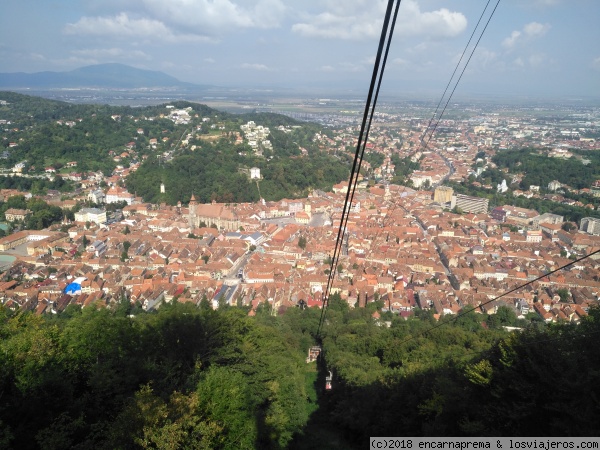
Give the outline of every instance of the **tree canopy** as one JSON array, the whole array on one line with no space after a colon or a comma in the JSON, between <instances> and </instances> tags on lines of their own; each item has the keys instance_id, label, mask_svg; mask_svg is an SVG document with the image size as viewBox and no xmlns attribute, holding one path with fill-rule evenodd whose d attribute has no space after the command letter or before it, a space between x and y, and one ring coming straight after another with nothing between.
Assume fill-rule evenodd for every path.
<instances>
[{"instance_id":1,"label":"tree canopy","mask_svg":"<svg viewBox=\"0 0 600 450\"><path fill-rule=\"evenodd\" d=\"M383 302L369 302L366 308L351 308L334 293L330 299L326 323L322 330L320 370L304 361L307 349L314 344L321 311L317 309L290 308L281 316L273 316L268 306L258 308L255 317L248 317L244 308L224 307L216 311L205 305L199 308L191 304L163 304L157 312L145 313L125 299L113 309L72 306L56 317L39 317L27 312L14 313L0 306L0 443L7 448L311 448L321 435L345 443L344 448L359 447L373 435L451 435L455 436L558 435L590 436L596 432L600 409L594 399L598 396L599 350L593 342L598 331L600 310L594 307L580 325L532 323L519 333L508 334L500 326L514 320L509 311L496 318L470 312L456 320L443 316L444 326L431 329L436 322L426 312L408 320L389 317L389 328L372 316ZM324 375L333 373L333 390L324 390ZM337 448L321 440L321 448Z\"/></svg>"}]
</instances>

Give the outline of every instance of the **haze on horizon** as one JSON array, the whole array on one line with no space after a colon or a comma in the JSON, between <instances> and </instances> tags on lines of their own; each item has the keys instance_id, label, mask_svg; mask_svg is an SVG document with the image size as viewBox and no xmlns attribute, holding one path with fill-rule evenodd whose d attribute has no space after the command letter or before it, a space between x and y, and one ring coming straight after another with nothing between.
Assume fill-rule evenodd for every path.
<instances>
[{"instance_id":1,"label":"haze on horizon","mask_svg":"<svg viewBox=\"0 0 600 450\"><path fill-rule=\"evenodd\" d=\"M386 4L385 0L310 0L299 2L288 0L96 0L57 0L53 2L6 0L0 18L0 72L66 71L88 65L114 62L166 73L186 82L224 86L337 90L364 90L368 85ZM553 98L569 96L600 97L600 28L596 25L600 12L600 2L589 0L501 0L455 95L527 95ZM481 0L402 0L382 92L412 96L441 94L485 5ZM491 1L482 26L497 1Z\"/></svg>"}]
</instances>

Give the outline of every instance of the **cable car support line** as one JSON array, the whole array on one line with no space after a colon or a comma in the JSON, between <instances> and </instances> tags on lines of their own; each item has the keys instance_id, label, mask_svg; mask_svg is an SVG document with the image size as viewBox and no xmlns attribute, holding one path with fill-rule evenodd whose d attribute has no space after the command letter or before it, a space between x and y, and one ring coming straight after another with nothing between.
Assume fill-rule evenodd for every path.
<instances>
[{"instance_id":1,"label":"cable car support line","mask_svg":"<svg viewBox=\"0 0 600 450\"><path fill-rule=\"evenodd\" d=\"M336 243L331 261L327 284L322 302L321 316L316 337L320 337L321 330L323 325L330 295L343 242L350 210L357 184L361 165L376 104L390 47L399 7L402 0L389 0L384 20L370 86L360 131L358 139L353 163L349 178L349 183L340 221ZM392 9L394 9L393 19L389 22L392 15ZM385 45L385 56L381 60Z\"/></svg>"}]
</instances>

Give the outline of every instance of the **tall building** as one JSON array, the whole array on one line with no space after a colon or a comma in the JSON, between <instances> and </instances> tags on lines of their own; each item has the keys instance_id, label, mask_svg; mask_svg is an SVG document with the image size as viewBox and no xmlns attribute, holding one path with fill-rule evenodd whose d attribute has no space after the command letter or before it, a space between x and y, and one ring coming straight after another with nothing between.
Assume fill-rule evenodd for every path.
<instances>
[{"instance_id":1,"label":"tall building","mask_svg":"<svg viewBox=\"0 0 600 450\"><path fill-rule=\"evenodd\" d=\"M189 208L188 223L191 230L194 230L196 227L196 210L197 202L195 198L194 194L192 194L189 204Z\"/></svg>"},{"instance_id":2,"label":"tall building","mask_svg":"<svg viewBox=\"0 0 600 450\"><path fill-rule=\"evenodd\" d=\"M434 201L439 203L441 204L451 202L453 193L453 189L451 187L445 186L440 186L435 189L434 194Z\"/></svg>"},{"instance_id":3,"label":"tall building","mask_svg":"<svg viewBox=\"0 0 600 450\"><path fill-rule=\"evenodd\" d=\"M479 213L487 213L489 200L485 198L473 197L468 196L460 194L452 195L451 204L451 208L454 209L455 207L465 212L468 212L476 214Z\"/></svg>"},{"instance_id":4,"label":"tall building","mask_svg":"<svg viewBox=\"0 0 600 450\"><path fill-rule=\"evenodd\" d=\"M580 226L580 230L586 232L590 234L600 236L600 219L591 217L581 218Z\"/></svg>"}]
</instances>

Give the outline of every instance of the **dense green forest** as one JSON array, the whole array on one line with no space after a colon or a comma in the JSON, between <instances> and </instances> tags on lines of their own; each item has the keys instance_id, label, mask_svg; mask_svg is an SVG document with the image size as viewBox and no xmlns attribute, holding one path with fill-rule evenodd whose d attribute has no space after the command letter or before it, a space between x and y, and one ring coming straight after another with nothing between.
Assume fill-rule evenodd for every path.
<instances>
[{"instance_id":1,"label":"dense green forest","mask_svg":"<svg viewBox=\"0 0 600 450\"><path fill-rule=\"evenodd\" d=\"M524 332L508 334L500 328L504 323L473 312L432 330L436 323L427 312L408 320L392 318L389 328L371 317L379 303L352 310L336 296L332 296L322 337L323 357L317 366L303 362L308 348L314 344L320 316L319 309L291 309L276 317L266 308L259 308L255 317L247 317L245 309L224 307L214 312L204 300L199 308L190 304L163 304L158 311L145 313L125 301L112 309L70 306L59 316L39 317L27 312L15 313L0 307L0 447L20 449L255 448L364 448L369 436L434 435L465 436L592 436L600 420L600 348L594 344L600 329L600 311L594 308L581 325L531 323ZM333 390L324 390L324 373L333 371Z\"/></svg>"},{"instance_id":2,"label":"dense green forest","mask_svg":"<svg viewBox=\"0 0 600 450\"><path fill-rule=\"evenodd\" d=\"M0 176L0 189L15 189L25 192L29 192L35 195L46 195L49 190L56 190L60 192L72 192L74 189L73 183L60 177L56 177L52 180L45 178L20 177L8 176Z\"/></svg>"},{"instance_id":3,"label":"dense green forest","mask_svg":"<svg viewBox=\"0 0 600 450\"><path fill-rule=\"evenodd\" d=\"M27 167L38 173L43 172L45 167L52 166L60 170L67 162L77 161L77 171L101 171L110 176L117 164L110 153L120 154L129 142L136 142L136 153L138 157L149 153L148 139L169 136L176 131L176 127L171 120L159 117L167 112L165 105L140 108L110 106L106 105L77 105L7 92L0 92L0 100L6 101L8 105L0 105L0 119L11 121L11 126L3 130L3 145L9 154L1 162L3 166L9 168L20 161L27 161ZM140 128L144 130L143 135L136 132ZM11 142L19 145L8 148ZM65 123L69 121L74 122L70 126Z\"/></svg>"},{"instance_id":4,"label":"dense green forest","mask_svg":"<svg viewBox=\"0 0 600 450\"><path fill-rule=\"evenodd\" d=\"M181 151L171 162L164 163L158 158L150 158L135 172L129 175L126 182L128 190L142 196L145 201L156 203L163 202L174 204L178 201L188 202L192 194L201 202L207 203L215 200L221 202L251 202L259 200L259 192L255 182L249 179L249 169L253 167L261 168L260 194L267 200L278 200L284 198L305 197L312 188L330 190L332 185L348 178L349 169L349 155L332 156L321 151L313 141L314 134L321 129L313 124L305 124L288 133L273 129L278 124L298 123L284 116L265 114L254 114L235 119L243 123L249 120L270 125L273 149L262 156L256 156L247 144L235 145L230 137L222 137L215 141L197 140L191 141L197 149ZM165 186L165 194L160 194L159 187L162 182ZM307 154L301 155L300 147L307 149Z\"/></svg>"},{"instance_id":5,"label":"dense green forest","mask_svg":"<svg viewBox=\"0 0 600 450\"><path fill-rule=\"evenodd\" d=\"M7 311L0 308L0 447L24 449L107 448L283 448L308 419L310 408L305 383L305 367L302 333L290 330L288 324L272 324L248 319L240 308L217 312L189 305L164 305L158 313L131 316L125 303L114 312L103 309L69 307L65 314L53 319L37 317L28 313L7 317Z\"/></svg>"},{"instance_id":6,"label":"dense green forest","mask_svg":"<svg viewBox=\"0 0 600 450\"><path fill-rule=\"evenodd\" d=\"M500 168L508 168L511 173L525 173L520 188L527 190L531 184L546 188L551 181L556 180L571 187L576 189L589 188L594 181L600 177L600 154L596 152L580 152L579 156L590 162L584 164L581 159L573 157L569 159L548 157L546 153L536 149L526 148L520 149L501 151L492 156L492 161Z\"/></svg>"},{"instance_id":7,"label":"dense green forest","mask_svg":"<svg viewBox=\"0 0 600 450\"><path fill-rule=\"evenodd\" d=\"M501 336L496 331L482 327L482 316L471 312L451 324L433 329L435 322L424 320L394 321L388 330L358 319L364 310L347 311L342 304L329 317L338 326L327 329L323 342L328 366L335 374L333 390L327 404L330 423L355 440L367 444L369 436L592 436L596 434L600 411L597 399L600 392L600 350L593 343L600 332L600 310L596 307L581 325L544 325L534 322L522 332Z\"/></svg>"}]
</instances>

